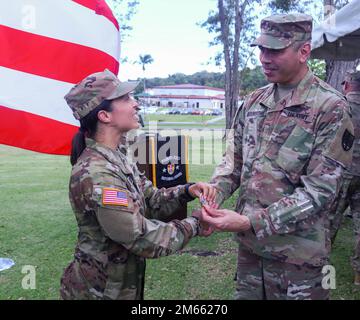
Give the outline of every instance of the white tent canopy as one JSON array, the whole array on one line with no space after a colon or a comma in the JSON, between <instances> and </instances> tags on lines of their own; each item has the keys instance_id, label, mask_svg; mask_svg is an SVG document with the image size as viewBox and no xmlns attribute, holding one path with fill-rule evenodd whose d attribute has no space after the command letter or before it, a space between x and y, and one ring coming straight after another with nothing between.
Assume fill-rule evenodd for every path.
<instances>
[{"instance_id":1,"label":"white tent canopy","mask_svg":"<svg viewBox=\"0 0 360 320\"><path fill-rule=\"evenodd\" d=\"M320 25L313 27L312 38L312 52L311 57L314 58L336 60L347 60L351 61L360 58L360 0L354 0L325 20Z\"/></svg>"}]
</instances>

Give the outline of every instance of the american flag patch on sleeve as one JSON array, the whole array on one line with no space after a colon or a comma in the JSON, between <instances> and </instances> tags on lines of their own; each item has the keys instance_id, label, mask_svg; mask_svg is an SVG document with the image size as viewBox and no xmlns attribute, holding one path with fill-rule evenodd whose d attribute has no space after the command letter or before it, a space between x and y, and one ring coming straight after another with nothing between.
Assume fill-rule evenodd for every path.
<instances>
[{"instance_id":1,"label":"american flag patch on sleeve","mask_svg":"<svg viewBox=\"0 0 360 320\"><path fill-rule=\"evenodd\" d=\"M126 190L124 190L113 188L103 188L102 200L102 204L105 205L110 205L123 206L128 207L129 203L128 198L128 194Z\"/></svg>"}]
</instances>

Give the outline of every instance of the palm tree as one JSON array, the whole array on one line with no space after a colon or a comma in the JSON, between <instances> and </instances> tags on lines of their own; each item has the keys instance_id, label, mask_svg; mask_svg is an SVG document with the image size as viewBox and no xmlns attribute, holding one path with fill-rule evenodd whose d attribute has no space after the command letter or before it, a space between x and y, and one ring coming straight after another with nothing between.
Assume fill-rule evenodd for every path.
<instances>
[{"instance_id":1,"label":"palm tree","mask_svg":"<svg viewBox=\"0 0 360 320\"><path fill-rule=\"evenodd\" d=\"M145 78L145 66L154 62L154 60L150 54L146 54L142 55L139 55L139 58L138 63L142 65L143 74L144 74L143 78L144 92L144 94L146 89Z\"/></svg>"}]
</instances>

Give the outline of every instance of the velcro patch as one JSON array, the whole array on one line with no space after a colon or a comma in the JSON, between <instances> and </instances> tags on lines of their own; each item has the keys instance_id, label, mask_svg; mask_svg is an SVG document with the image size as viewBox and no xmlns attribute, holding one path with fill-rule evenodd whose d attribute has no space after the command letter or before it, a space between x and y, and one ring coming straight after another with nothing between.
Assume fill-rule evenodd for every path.
<instances>
[{"instance_id":1,"label":"velcro patch","mask_svg":"<svg viewBox=\"0 0 360 320\"><path fill-rule=\"evenodd\" d=\"M343 135L342 140L342 146L345 151L349 151L352 148L355 137L346 129Z\"/></svg>"},{"instance_id":2,"label":"velcro patch","mask_svg":"<svg viewBox=\"0 0 360 320\"><path fill-rule=\"evenodd\" d=\"M309 113L303 113L297 112L286 110L283 111L286 116L289 117L301 119L305 121L307 121L308 117L309 117Z\"/></svg>"},{"instance_id":3,"label":"velcro patch","mask_svg":"<svg viewBox=\"0 0 360 320\"><path fill-rule=\"evenodd\" d=\"M109 188L103 188L102 197L102 204L105 205L111 205L128 207L129 206L129 202L128 193L127 191L123 189Z\"/></svg>"}]
</instances>

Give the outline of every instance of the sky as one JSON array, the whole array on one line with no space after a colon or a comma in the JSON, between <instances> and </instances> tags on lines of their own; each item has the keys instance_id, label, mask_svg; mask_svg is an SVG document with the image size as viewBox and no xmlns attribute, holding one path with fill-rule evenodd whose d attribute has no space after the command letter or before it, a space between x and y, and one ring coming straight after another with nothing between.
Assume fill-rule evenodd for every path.
<instances>
[{"instance_id":1,"label":"sky","mask_svg":"<svg viewBox=\"0 0 360 320\"><path fill-rule=\"evenodd\" d=\"M143 74L141 65L132 63L137 60L140 54L149 54L153 57L154 61L151 65L146 65L145 77L149 78L154 77L166 77L170 74L178 73L191 74L199 71L206 70L210 72L221 72L225 70L212 64L208 65L207 64L220 48L209 47L209 41L211 41L213 36L205 29L196 24L206 20L211 9L216 9L217 0L140 0L137 12L131 21L132 30L129 37L125 38L121 48L121 58L127 57L131 62L121 64L119 74L119 79L124 80L142 78Z\"/></svg>"},{"instance_id":2,"label":"sky","mask_svg":"<svg viewBox=\"0 0 360 320\"><path fill-rule=\"evenodd\" d=\"M219 46L210 48L209 43L213 38L215 34L210 34L205 28L201 28L198 24L206 20L211 10L217 10L217 0L140 0L136 14L132 17L130 24L134 30L129 31L129 36L124 38L121 47L121 59L126 57L129 61L121 64L118 76L123 81L146 77L147 78L160 77L165 78L169 75L176 73L192 74L204 70L211 72L224 72L224 66L217 66L210 60L223 49ZM151 64L146 66L146 70L144 75L141 65L134 62L139 60L139 54L150 54L155 61ZM260 21L264 14L264 9L268 0L263 0L262 4L255 10L259 17L255 24L259 30ZM113 0L106 0L111 7ZM258 56L257 48L254 56ZM247 66L252 67L252 63Z\"/></svg>"}]
</instances>

